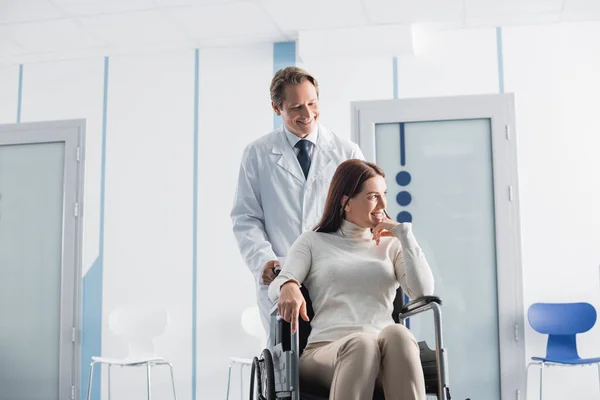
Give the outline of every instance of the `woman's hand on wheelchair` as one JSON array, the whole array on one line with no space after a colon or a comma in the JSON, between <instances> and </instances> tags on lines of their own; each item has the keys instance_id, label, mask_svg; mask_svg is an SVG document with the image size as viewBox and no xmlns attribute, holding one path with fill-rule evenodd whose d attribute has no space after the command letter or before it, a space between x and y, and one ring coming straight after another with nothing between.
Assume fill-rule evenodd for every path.
<instances>
[{"instance_id":1,"label":"woman's hand on wheelchair","mask_svg":"<svg viewBox=\"0 0 600 400\"><path fill-rule=\"evenodd\" d=\"M309 321L309 318L307 314L306 302L297 282L292 280L283 284L280 289L280 294L278 302L278 312L285 321L291 324L292 333L296 333L298 326L298 319L299 315L304 321Z\"/></svg>"}]
</instances>

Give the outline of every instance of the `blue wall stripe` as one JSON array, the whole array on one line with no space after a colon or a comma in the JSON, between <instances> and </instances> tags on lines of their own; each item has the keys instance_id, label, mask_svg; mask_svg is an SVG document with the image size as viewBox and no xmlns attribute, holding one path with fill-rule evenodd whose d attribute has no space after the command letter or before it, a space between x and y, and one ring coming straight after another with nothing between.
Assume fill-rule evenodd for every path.
<instances>
[{"instance_id":1,"label":"blue wall stripe","mask_svg":"<svg viewBox=\"0 0 600 400\"><path fill-rule=\"evenodd\" d=\"M100 223L99 246L99 255L83 278L82 315L82 349L81 399L86 398L88 388L89 366L92 356L100 356L102 352L102 310L103 276L104 239L105 203L105 181L106 159L106 138L109 70L109 57L104 58L104 78L102 127L100 194ZM101 369L96 365L94 376L94 384L91 395L91 400L100 400L101 374Z\"/></svg>"},{"instance_id":2,"label":"blue wall stripe","mask_svg":"<svg viewBox=\"0 0 600 400\"><path fill-rule=\"evenodd\" d=\"M20 64L19 67L18 88L17 110L17 115L16 122L19 123L21 122L21 114L22 98L22 94L23 72L23 64Z\"/></svg>"},{"instance_id":3,"label":"blue wall stripe","mask_svg":"<svg viewBox=\"0 0 600 400\"><path fill-rule=\"evenodd\" d=\"M398 99L398 59L395 55L393 58L393 97L394 99Z\"/></svg>"},{"instance_id":4,"label":"blue wall stripe","mask_svg":"<svg viewBox=\"0 0 600 400\"><path fill-rule=\"evenodd\" d=\"M192 220L193 228L193 247L192 270L192 400L196 400L197 363L196 359L197 355L197 234L198 212L198 118L199 96L199 49L195 49L195 56L194 81L194 104L193 153L193 216Z\"/></svg>"},{"instance_id":5,"label":"blue wall stripe","mask_svg":"<svg viewBox=\"0 0 600 400\"><path fill-rule=\"evenodd\" d=\"M406 158L405 145L406 147L405 140L405 125L404 123L400 123L400 157L401 165L404 166L406 165Z\"/></svg>"},{"instance_id":6,"label":"blue wall stripe","mask_svg":"<svg viewBox=\"0 0 600 400\"><path fill-rule=\"evenodd\" d=\"M405 166L406 162L405 151L405 124L400 122L400 157L401 165ZM395 55L393 58L393 98L398 100L398 59ZM405 326L410 330L410 318L405 319ZM404 298L404 303L409 303L410 299L405 293Z\"/></svg>"},{"instance_id":7,"label":"blue wall stripe","mask_svg":"<svg viewBox=\"0 0 600 400\"><path fill-rule=\"evenodd\" d=\"M293 40L289 42L280 42L274 43L273 50L273 74L279 70L288 66L296 66L296 44ZM273 126L275 130L280 127L282 123L282 118L274 113Z\"/></svg>"},{"instance_id":8,"label":"blue wall stripe","mask_svg":"<svg viewBox=\"0 0 600 400\"><path fill-rule=\"evenodd\" d=\"M100 231L99 244L100 254L104 256L104 232L105 210L105 187L106 153L106 143L107 121L108 91L109 67L109 57L105 57L104 62L104 81L103 104L102 127L101 164L101 189L100 193L101 197L100 218Z\"/></svg>"},{"instance_id":9,"label":"blue wall stripe","mask_svg":"<svg viewBox=\"0 0 600 400\"><path fill-rule=\"evenodd\" d=\"M498 70L499 88L499 93L504 93L504 73L503 50L503 45L502 28L497 26L496 31L497 53Z\"/></svg>"}]
</instances>

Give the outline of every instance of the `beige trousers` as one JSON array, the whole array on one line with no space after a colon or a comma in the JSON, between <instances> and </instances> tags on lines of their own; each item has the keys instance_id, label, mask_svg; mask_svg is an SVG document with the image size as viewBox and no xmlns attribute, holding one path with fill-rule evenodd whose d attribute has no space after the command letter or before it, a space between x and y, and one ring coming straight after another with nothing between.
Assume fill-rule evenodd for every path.
<instances>
[{"instance_id":1,"label":"beige trousers","mask_svg":"<svg viewBox=\"0 0 600 400\"><path fill-rule=\"evenodd\" d=\"M322 342L309 344L300 358L300 374L302 381L314 383L324 387L331 387L329 400L372 400L375 384L382 386L386 400L422 400L426 399L424 379L420 360L418 343L412 333L404 325L396 324L385 328L378 335L373 333L359 333L351 334L333 342Z\"/></svg>"}]
</instances>

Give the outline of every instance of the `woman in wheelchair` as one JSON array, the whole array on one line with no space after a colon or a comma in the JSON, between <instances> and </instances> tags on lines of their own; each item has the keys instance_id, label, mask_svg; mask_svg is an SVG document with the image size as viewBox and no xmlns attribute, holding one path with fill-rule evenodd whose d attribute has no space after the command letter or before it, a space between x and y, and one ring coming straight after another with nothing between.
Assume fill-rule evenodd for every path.
<instances>
[{"instance_id":1,"label":"woman in wheelchair","mask_svg":"<svg viewBox=\"0 0 600 400\"><path fill-rule=\"evenodd\" d=\"M308 344L300 359L300 376L302 381L330 388L330 400L371 400L376 385L383 389L386 400L400 399L404 400L425 399L425 383L419 355L419 347L413 334L403 325L394 323L391 317L394 299L398 285L412 298L430 295L435 291L432 272L413 234L411 223L398 223L390 219L386 212L386 186L384 173L379 166L360 160L350 160L341 164L334 175L330 186L322 219L313 230L302 234L293 245L278 277L270 284L269 295L278 305L278 310L283 319L291 323L292 331L296 331L299 317L308 322L306 304L300 288L304 283L310 291L314 312Z\"/></svg>"}]
</instances>

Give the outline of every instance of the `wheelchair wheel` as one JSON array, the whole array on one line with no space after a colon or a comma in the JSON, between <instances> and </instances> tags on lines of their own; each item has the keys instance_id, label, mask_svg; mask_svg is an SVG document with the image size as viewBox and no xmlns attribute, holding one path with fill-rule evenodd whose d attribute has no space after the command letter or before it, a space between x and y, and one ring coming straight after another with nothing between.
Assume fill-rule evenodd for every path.
<instances>
[{"instance_id":1,"label":"wheelchair wheel","mask_svg":"<svg viewBox=\"0 0 600 400\"><path fill-rule=\"evenodd\" d=\"M264 349L262 353L262 359L264 368L263 371L263 384L264 396L266 400L276 400L275 391L274 368L273 359L271 353L268 349Z\"/></svg>"},{"instance_id":2,"label":"wheelchair wheel","mask_svg":"<svg viewBox=\"0 0 600 400\"><path fill-rule=\"evenodd\" d=\"M258 387L260 385L255 385L257 377L258 376L260 375L260 368L259 361L257 357L254 357L253 360L251 369L250 382L250 391L249 389L250 395L249 400L253 400L258 399L258 392L259 394ZM257 389L255 393L255 390L255 386L257 386Z\"/></svg>"},{"instance_id":3,"label":"wheelchair wheel","mask_svg":"<svg viewBox=\"0 0 600 400\"><path fill-rule=\"evenodd\" d=\"M250 400L276 400L275 392L273 358L269 350L265 349L262 353L260 359L254 357L251 370L250 395Z\"/></svg>"}]
</instances>

